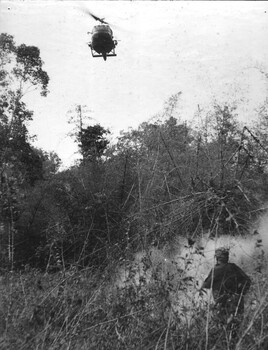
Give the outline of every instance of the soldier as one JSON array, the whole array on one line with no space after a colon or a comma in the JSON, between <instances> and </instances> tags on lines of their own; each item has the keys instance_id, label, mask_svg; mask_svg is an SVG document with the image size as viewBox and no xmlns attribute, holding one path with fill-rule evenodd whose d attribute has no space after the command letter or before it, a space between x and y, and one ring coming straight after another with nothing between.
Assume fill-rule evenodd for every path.
<instances>
[{"instance_id":1,"label":"soldier","mask_svg":"<svg viewBox=\"0 0 268 350\"><path fill-rule=\"evenodd\" d=\"M208 276L205 280L201 288L212 289L213 296L217 313L221 320L228 323L239 316L243 315L244 309L244 296L250 288L251 282L250 278L234 263L229 263L229 250L225 248L220 248L215 251L216 265L210 272Z\"/></svg>"}]
</instances>

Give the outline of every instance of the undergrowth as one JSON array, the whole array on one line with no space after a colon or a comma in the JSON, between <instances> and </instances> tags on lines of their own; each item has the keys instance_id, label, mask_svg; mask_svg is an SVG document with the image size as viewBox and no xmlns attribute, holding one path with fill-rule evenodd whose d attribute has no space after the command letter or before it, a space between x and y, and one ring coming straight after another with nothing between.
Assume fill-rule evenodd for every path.
<instances>
[{"instance_id":1,"label":"undergrowth","mask_svg":"<svg viewBox=\"0 0 268 350\"><path fill-rule=\"evenodd\" d=\"M53 274L45 274L33 269L23 273L7 273L1 277L0 290L1 305L0 312L0 350L29 350L84 349L161 350L221 350L225 349L248 350L266 350L268 346L268 312L267 271L262 267L251 276L253 283L246 300L245 313L236 337L231 337L227 325L217 321L213 313L213 303L209 295L202 295L198 281L192 273L193 256L202 254L199 249L192 247L180 261L170 261L168 270L162 262L154 263L150 252L145 253L139 262L125 262L123 267L125 275L123 281L119 278L115 268L102 273L88 269L79 270L75 267Z\"/></svg>"}]
</instances>

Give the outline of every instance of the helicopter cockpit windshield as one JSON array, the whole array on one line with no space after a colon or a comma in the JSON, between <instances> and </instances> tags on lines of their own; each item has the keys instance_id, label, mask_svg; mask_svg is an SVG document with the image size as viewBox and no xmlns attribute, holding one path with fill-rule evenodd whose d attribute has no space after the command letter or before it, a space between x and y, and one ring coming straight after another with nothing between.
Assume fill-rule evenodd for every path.
<instances>
[{"instance_id":1,"label":"helicopter cockpit windshield","mask_svg":"<svg viewBox=\"0 0 268 350\"><path fill-rule=\"evenodd\" d=\"M93 27L92 31L92 35L93 35L97 33L99 34L100 33L106 33L112 37L113 35L113 33L111 29L108 25L97 25Z\"/></svg>"}]
</instances>

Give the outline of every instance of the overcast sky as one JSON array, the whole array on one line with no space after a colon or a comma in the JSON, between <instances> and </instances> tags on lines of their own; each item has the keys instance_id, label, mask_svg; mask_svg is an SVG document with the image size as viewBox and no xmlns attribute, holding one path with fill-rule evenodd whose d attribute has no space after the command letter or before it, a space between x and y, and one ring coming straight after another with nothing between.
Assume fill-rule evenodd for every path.
<instances>
[{"instance_id":1,"label":"overcast sky","mask_svg":"<svg viewBox=\"0 0 268 350\"><path fill-rule=\"evenodd\" d=\"M222 101L243 100L241 114L245 121L254 117L254 111L264 100L267 95L268 82L256 67L268 70L268 2L218 1L203 2L171 1L91 1L85 2L73 1L0 1L0 31L13 35L16 43L36 46L40 48L44 66L50 78L49 89L50 93L45 99L35 92L26 97L27 104L34 112L34 120L30 126L30 131L39 137L35 145L48 151L53 150L57 152L67 166L75 159L76 144L66 135L70 129L67 112L77 104L86 105L93 120L108 128L116 135L121 130L137 126L161 111L164 103L171 95L181 91L180 110L181 116L191 121L199 103L201 108L210 104L213 98ZM91 39L87 33L97 23L83 11L84 7L110 23L118 42L117 57L108 57L106 62L101 58L93 58L87 43Z\"/></svg>"}]
</instances>

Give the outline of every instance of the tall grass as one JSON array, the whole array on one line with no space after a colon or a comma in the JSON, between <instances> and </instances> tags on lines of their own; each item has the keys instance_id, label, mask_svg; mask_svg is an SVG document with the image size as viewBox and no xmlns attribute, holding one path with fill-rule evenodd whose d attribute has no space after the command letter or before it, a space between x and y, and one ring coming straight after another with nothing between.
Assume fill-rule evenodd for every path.
<instances>
[{"instance_id":1,"label":"tall grass","mask_svg":"<svg viewBox=\"0 0 268 350\"><path fill-rule=\"evenodd\" d=\"M255 350L268 348L268 299L267 270L265 257L256 246L254 258L255 264L247 268L253 283L250 291L246 299L245 312L236 337L231 337L228 325L218 321L213 311L213 301L210 293L200 293L200 282L209 268L208 264L214 262L205 257L206 249L199 246L182 246L177 255L166 257L163 251L152 250L138 254L134 261L126 261L115 267L114 263L103 273L89 269L79 270L75 267L68 270L52 274L45 274L33 269L23 273L8 273L1 277L0 290L1 305L0 310L0 349L13 350L95 349L186 350ZM203 265L203 272L197 267Z\"/></svg>"}]
</instances>

